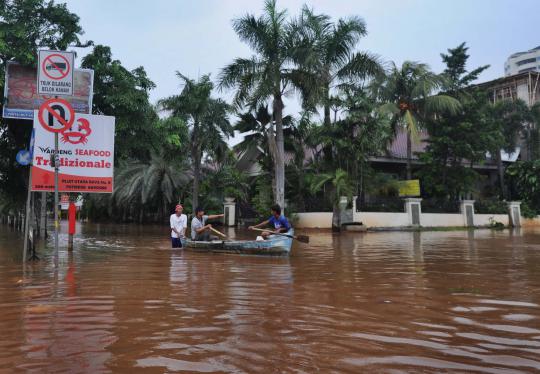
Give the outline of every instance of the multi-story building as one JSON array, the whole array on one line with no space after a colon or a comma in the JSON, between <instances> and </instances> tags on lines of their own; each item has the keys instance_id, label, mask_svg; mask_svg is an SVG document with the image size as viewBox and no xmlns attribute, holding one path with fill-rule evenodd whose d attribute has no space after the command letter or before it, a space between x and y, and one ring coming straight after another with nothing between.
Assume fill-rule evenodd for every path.
<instances>
[{"instance_id":1,"label":"multi-story building","mask_svg":"<svg viewBox=\"0 0 540 374\"><path fill-rule=\"evenodd\" d=\"M487 91L490 98L493 103L502 100L514 100L518 99L522 100L530 107L540 102L540 72L527 71L510 76L497 79L477 85ZM518 142L519 146L517 152L520 153L521 160L530 160L532 153L530 147L531 143L524 140L529 137L533 129L533 124L525 122L522 133L523 138Z\"/></svg>"},{"instance_id":2,"label":"multi-story building","mask_svg":"<svg viewBox=\"0 0 540 374\"><path fill-rule=\"evenodd\" d=\"M539 102L540 102L540 72L533 72L531 71L517 74L510 76L497 79L479 84L476 86L482 88L488 92L490 98L493 103L502 100L512 100L521 99L530 107Z\"/></svg>"},{"instance_id":3,"label":"multi-story building","mask_svg":"<svg viewBox=\"0 0 540 374\"><path fill-rule=\"evenodd\" d=\"M540 72L540 46L539 46L528 51L515 53L510 56L505 63L505 76L509 76L522 73L529 72Z\"/></svg>"}]
</instances>

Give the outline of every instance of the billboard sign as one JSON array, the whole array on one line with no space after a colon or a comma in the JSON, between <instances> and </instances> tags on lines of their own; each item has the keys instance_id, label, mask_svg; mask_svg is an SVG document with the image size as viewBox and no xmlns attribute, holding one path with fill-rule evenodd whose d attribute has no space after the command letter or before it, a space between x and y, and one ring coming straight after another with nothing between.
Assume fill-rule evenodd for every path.
<instances>
[{"instance_id":1,"label":"billboard sign","mask_svg":"<svg viewBox=\"0 0 540 374\"><path fill-rule=\"evenodd\" d=\"M417 197L421 195L420 186L420 181L417 179L413 180L408 180L398 181L399 191L399 196L402 197Z\"/></svg>"},{"instance_id":2,"label":"billboard sign","mask_svg":"<svg viewBox=\"0 0 540 374\"><path fill-rule=\"evenodd\" d=\"M47 100L53 98L57 95L39 95L37 92L37 72L35 68L23 66L13 62L8 62L6 68L6 74L4 92L3 118L34 120L34 110L36 110ZM73 96L64 96L64 99L70 103L76 113L81 113L90 114L92 106L92 98L94 74L93 70L87 69L74 69L73 80Z\"/></svg>"},{"instance_id":3,"label":"billboard sign","mask_svg":"<svg viewBox=\"0 0 540 374\"><path fill-rule=\"evenodd\" d=\"M59 132L58 160L59 164L59 183L58 190L62 192L113 193L114 149L115 118L110 116L102 116L76 113L73 124L68 128ZM39 116L40 111L35 110L34 115L35 145L34 150L32 172L32 191L54 191L54 169L51 165L51 155L54 155L54 134L41 124Z\"/></svg>"}]
</instances>

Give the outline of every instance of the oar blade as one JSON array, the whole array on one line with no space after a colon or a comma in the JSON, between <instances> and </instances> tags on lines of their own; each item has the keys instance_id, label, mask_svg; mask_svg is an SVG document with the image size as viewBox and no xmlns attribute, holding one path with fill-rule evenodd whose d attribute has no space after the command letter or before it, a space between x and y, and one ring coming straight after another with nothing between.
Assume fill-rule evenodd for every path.
<instances>
[{"instance_id":1,"label":"oar blade","mask_svg":"<svg viewBox=\"0 0 540 374\"><path fill-rule=\"evenodd\" d=\"M298 235L297 237L296 235L296 239L300 242L305 243L309 243L309 236L302 235Z\"/></svg>"}]
</instances>

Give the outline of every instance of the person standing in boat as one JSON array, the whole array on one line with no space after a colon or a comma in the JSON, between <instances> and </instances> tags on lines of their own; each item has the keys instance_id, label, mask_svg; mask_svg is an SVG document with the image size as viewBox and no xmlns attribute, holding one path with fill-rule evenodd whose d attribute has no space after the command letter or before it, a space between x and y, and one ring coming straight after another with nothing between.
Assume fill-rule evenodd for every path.
<instances>
[{"instance_id":1,"label":"person standing in boat","mask_svg":"<svg viewBox=\"0 0 540 374\"><path fill-rule=\"evenodd\" d=\"M210 235L210 233L212 226L211 224L206 224L207 219L212 219L224 217L224 214L214 215L204 215L204 209L199 207L195 208L195 213L191 223L191 239L195 241L210 241L218 238Z\"/></svg>"},{"instance_id":2,"label":"person standing in boat","mask_svg":"<svg viewBox=\"0 0 540 374\"><path fill-rule=\"evenodd\" d=\"M187 226L187 217L184 213L182 215L183 209L182 205L178 204L175 208L175 212L170 217L171 239L172 244L172 248L182 248L182 239L185 239L185 233Z\"/></svg>"},{"instance_id":3,"label":"person standing in boat","mask_svg":"<svg viewBox=\"0 0 540 374\"><path fill-rule=\"evenodd\" d=\"M285 216L281 214L281 208L277 203L271 207L271 216L266 220L257 225L248 227L249 229L258 228L265 226L269 226L273 227L274 231L266 231L261 234L263 238L267 239L266 238L273 233L284 233L288 232L291 228L290 224Z\"/></svg>"}]
</instances>

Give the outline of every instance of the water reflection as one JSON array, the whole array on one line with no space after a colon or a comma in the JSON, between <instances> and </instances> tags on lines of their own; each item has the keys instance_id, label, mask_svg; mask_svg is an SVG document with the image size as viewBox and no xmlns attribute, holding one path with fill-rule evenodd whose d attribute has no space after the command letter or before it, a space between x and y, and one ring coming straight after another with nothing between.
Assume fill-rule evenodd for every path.
<instances>
[{"instance_id":1,"label":"water reflection","mask_svg":"<svg viewBox=\"0 0 540 374\"><path fill-rule=\"evenodd\" d=\"M171 251L164 227L117 225L82 225L72 253L65 251L67 238L64 234L56 267L51 242L38 247L42 261L21 266L18 234L0 226L0 332L0 367L8 371L101 372L115 371L186 372L434 372L449 371L498 373L539 372L540 364L540 230L499 231L406 232L332 235L328 232L310 232L310 246L296 245L290 258L247 257ZM252 234L228 229L228 236L243 238Z\"/></svg>"}]
</instances>

